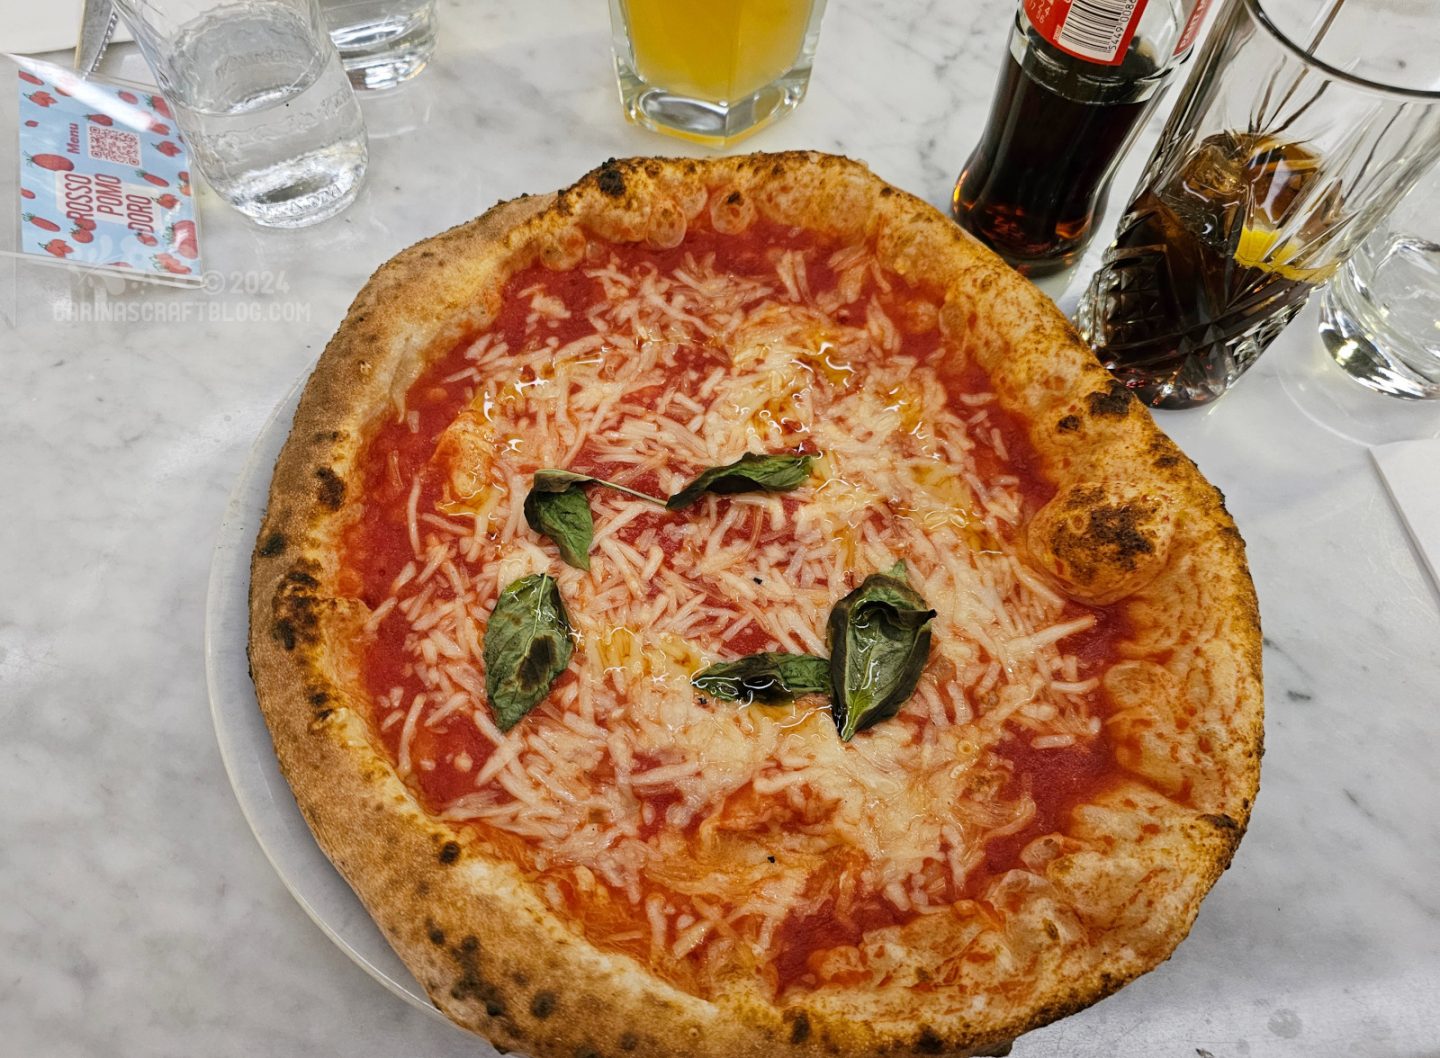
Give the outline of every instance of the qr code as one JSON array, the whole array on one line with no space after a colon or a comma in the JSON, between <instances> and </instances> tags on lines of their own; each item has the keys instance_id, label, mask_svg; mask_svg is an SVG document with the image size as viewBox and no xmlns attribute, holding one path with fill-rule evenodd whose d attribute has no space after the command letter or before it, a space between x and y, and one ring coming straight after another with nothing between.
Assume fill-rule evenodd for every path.
<instances>
[{"instance_id":1,"label":"qr code","mask_svg":"<svg viewBox=\"0 0 1440 1058\"><path fill-rule=\"evenodd\" d=\"M94 159L122 165L138 167L141 163L140 142L138 135L132 132L115 129L87 122L88 136L87 146L89 155Z\"/></svg>"}]
</instances>

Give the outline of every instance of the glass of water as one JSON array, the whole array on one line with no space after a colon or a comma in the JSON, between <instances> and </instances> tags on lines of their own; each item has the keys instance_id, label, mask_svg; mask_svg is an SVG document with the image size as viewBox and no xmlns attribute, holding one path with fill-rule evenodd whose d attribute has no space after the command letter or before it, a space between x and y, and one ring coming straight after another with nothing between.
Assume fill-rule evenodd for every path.
<instances>
[{"instance_id":1,"label":"glass of water","mask_svg":"<svg viewBox=\"0 0 1440 1058\"><path fill-rule=\"evenodd\" d=\"M261 225L291 229L319 222L343 210L358 194L367 163L367 141L361 112L336 50L327 33L316 0L117 0L117 7L129 25L191 149L195 164L212 188L231 205Z\"/></svg>"},{"instance_id":2,"label":"glass of water","mask_svg":"<svg viewBox=\"0 0 1440 1058\"><path fill-rule=\"evenodd\" d=\"M320 0L321 9L331 37L339 51L344 68L356 89L385 89L401 84L420 72L430 60L436 41L435 0Z\"/></svg>"},{"instance_id":3,"label":"glass of water","mask_svg":"<svg viewBox=\"0 0 1440 1058\"><path fill-rule=\"evenodd\" d=\"M1407 195L1387 222L1371 235L1331 280L1322 297L1320 333L1328 352L1350 376L1372 389L1395 396L1411 398L1440 398L1440 171Z\"/></svg>"}]
</instances>

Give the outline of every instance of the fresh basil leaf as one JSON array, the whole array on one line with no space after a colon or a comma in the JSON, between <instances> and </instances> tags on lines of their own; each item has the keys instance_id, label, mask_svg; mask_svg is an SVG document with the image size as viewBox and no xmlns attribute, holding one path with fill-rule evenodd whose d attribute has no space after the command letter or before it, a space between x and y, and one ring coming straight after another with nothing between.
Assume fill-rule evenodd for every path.
<instances>
[{"instance_id":1,"label":"fresh basil leaf","mask_svg":"<svg viewBox=\"0 0 1440 1058\"><path fill-rule=\"evenodd\" d=\"M500 593L486 629L483 646L487 694L501 731L508 731L547 695L554 680L567 668L573 651L571 628L556 581L546 574L531 574L512 583Z\"/></svg>"},{"instance_id":2,"label":"fresh basil leaf","mask_svg":"<svg viewBox=\"0 0 1440 1058\"><path fill-rule=\"evenodd\" d=\"M560 469L549 468L536 471L532 480L532 491L553 492L563 492L573 485L581 485L597 481L594 477Z\"/></svg>"},{"instance_id":3,"label":"fresh basil leaf","mask_svg":"<svg viewBox=\"0 0 1440 1058\"><path fill-rule=\"evenodd\" d=\"M532 488L524 503L524 513L528 524L536 532L549 538L555 542L564 561L573 567L586 571L590 569L589 551L593 541L594 523L588 500L582 487L576 483L559 491L549 491Z\"/></svg>"},{"instance_id":4,"label":"fresh basil leaf","mask_svg":"<svg viewBox=\"0 0 1440 1058\"><path fill-rule=\"evenodd\" d=\"M895 715L913 693L927 661L931 645L930 621L937 614L909 584L903 560L887 572L870 575L860 586L836 603L830 614L827 629L831 649L830 674L832 693L832 716L843 741L850 741L857 732Z\"/></svg>"},{"instance_id":5,"label":"fresh basil leaf","mask_svg":"<svg viewBox=\"0 0 1440 1058\"><path fill-rule=\"evenodd\" d=\"M721 699L745 702L780 703L790 701L801 694L826 693L830 690L829 661L824 658L780 652L761 652L732 661L714 664L695 674L691 682L696 688Z\"/></svg>"},{"instance_id":6,"label":"fresh basil leaf","mask_svg":"<svg viewBox=\"0 0 1440 1058\"><path fill-rule=\"evenodd\" d=\"M556 544L564 561L573 567L588 571L591 567L588 555L594 537L594 521L583 487L593 484L609 488L663 506L663 500L605 480L560 469L543 469L536 472L524 504L525 517L532 530L553 540Z\"/></svg>"},{"instance_id":7,"label":"fresh basil leaf","mask_svg":"<svg viewBox=\"0 0 1440 1058\"><path fill-rule=\"evenodd\" d=\"M666 506L671 510L679 510L694 504L706 493L727 494L760 491L787 491L802 485L809 476L814 456L785 454L776 455L747 453L735 462L725 466L711 468L703 472L667 501Z\"/></svg>"},{"instance_id":8,"label":"fresh basil leaf","mask_svg":"<svg viewBox=\"0 0 1440 1058\"><path fill-rule=\"evenodd\" d=\"M665 504L664 500L617 483L591 476L558 469L541 469L534 474L532 484L532 493L537 490L544 492L562 492L576 485L596 484L660 506Z\"/></svg>"}]
</instances>

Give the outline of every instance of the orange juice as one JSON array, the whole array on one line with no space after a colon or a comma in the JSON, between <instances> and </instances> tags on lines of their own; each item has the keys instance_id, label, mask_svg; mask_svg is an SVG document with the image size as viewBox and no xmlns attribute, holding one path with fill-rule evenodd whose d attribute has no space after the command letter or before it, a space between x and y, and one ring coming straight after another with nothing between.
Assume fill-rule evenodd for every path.
<instances>
[{"instance_id":1,"label":"orange juice","mask_svg":"<svg viewBox=\"0 0 1440 1058\"><path fill-rule=\"evenodd\" d=\"M793 66L799 57L814 0L622 0L637 70L645 80L672 93L718 103L742 100L774 81Z\"/></svg>"}]
</instances>

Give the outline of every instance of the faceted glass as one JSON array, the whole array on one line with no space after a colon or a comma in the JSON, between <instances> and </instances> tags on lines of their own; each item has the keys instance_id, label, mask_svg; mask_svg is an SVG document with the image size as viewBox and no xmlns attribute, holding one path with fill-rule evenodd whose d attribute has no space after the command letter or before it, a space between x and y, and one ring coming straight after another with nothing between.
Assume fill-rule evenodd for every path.
<instances>
[{"instance_id":1,"label":"faceted glass","mask_svg":"<svg viewBox=\"0 0 1440 1058\"><path fill-rule=\"evenodd\" d=\"M1288 0L1232 0L1222 10L1078 311L1078 327L1113 374L1153 407L1186 407L1206 403L1226 391L1440 153L1440 50L1433 48L1433 24L1412 0L1343 0L1340 4L1292 6Z\"/></svg>"}]
</instances>

